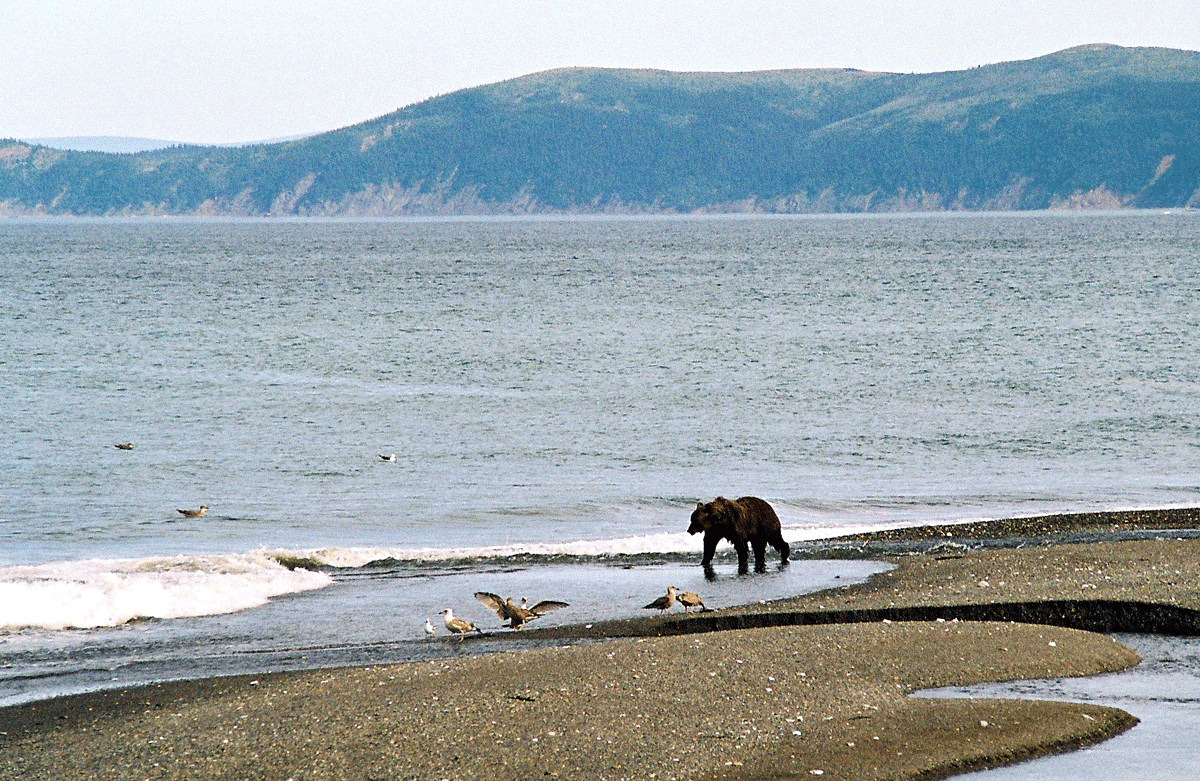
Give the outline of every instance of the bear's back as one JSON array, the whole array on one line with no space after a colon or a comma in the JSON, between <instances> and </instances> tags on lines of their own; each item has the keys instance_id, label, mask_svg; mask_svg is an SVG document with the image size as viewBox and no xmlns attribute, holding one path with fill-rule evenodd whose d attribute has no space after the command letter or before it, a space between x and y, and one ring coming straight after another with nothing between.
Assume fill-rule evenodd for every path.
<instances>
[{"instance_id":1,"label":"bear's back","mask_svg":"<svg viewBox=\"0 0 1200 781\"><path fill-rule=\"evenodd\" d=\"M752 496L744 496L736 500L745 510L753 528L763 530L778 529L780 525L777 515L771 505L763 499Z\"/></svg>"}]
</instances>

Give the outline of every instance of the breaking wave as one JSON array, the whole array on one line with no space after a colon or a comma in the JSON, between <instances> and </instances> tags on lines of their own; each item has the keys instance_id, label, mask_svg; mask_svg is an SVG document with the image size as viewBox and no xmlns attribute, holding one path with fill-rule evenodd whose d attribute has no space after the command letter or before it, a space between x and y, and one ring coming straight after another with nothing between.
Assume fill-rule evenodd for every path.
<instances>
[{"instance_id":1,"label":"breaking wave","mask_svg":"<svg viewBox=\"0 0 1200 781\"><path fill-rule=\"evenodd\" d=\"M241 554L162 557L139 559L97 559L0 568L0 630L91 628L121 625L139 619L170 619L236 612L264 604L274 596L321 588L333 582L331 575L301 568L291 569L262 551Z\"/></svg>"}]
</instances>

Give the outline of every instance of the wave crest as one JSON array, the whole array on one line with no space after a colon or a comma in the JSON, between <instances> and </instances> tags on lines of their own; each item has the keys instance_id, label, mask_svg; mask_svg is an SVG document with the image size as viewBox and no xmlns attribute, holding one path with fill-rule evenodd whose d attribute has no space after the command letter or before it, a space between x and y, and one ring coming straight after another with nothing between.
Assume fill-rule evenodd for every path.
<instances>
[{"instance_id":1,"label":"wave crest","mask_svg":"<svg viewBox=\"0 0 1200 781\"><path fill-rule=\"evenodd\" d=\"M274 596L321 588L333 582L330 575L300 567L290 568L262 551L243 554L73 561L0 569L0 630L89 628L116 626L140 619L166 619L230 613L262 605Z\"/></svg>"}]
</instances>

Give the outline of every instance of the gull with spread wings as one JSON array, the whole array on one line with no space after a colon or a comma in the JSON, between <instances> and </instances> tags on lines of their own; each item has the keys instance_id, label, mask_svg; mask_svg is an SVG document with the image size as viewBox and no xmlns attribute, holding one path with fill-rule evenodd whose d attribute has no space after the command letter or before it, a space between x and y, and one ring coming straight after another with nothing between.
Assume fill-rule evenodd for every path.
<instances>
[{"instance_id":1,"label":"gull with spread wings","mask_svg":"<svg viewBox=\"0 0 1200 781\"><path fill-rule=\"evenodd\" d=\"M494 611L501 620L509 622L509 627L515 630L519 629L526 623L554 610L569 606L568 603L555 600L543 600L531 606L527 606L526 600L522 599L520 606L514 603L512 598L503 599L496 594L481 591L474 594L475 598Z\"/></svg>"}]
</instances>

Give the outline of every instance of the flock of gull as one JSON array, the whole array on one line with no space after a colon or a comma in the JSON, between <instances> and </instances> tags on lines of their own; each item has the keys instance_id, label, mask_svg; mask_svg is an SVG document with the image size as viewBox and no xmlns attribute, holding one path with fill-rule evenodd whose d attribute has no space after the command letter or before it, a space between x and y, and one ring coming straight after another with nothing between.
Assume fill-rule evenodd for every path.
<instances>
[{"instance_id":1,"label":"flock of gull","mask_svg":"<svg viewBox=\"0 0 1200 781\"><path fill-rule=\"evenodd\" d=\"M704 604L700 596L693 592L679 593L678 587L673 585L668 587L666 594L645 605L643 609L656 609L663 613L670 609L677 602L684 606L684 611L689 613L691 608L696 607L703 611L708 609Z\"/></svg>"},{"instance_id":2,"label":"flock of gull","mask_svg":"<svg viewBox=\"0 0 1200 781\"><path fill-rule=\"evenodd\" d=\"M507 621L507 626L514 630L519 630L527 623L551 611L569 606L568 603L556 600L543 600L531 606L526 598L522 598L519 604L515 603L511 596L505 599L493 593L480 591L475 593L475 598L493 611L502 622ZM454 616L452 608L446 608L441 613L445 627L452 634L459 636L460 641L465 634L473 631L483 634L471 621ZM436 633L432 623L426 618L424 630L427 636L431 637Z\"/></svg>"},{"instance_id":3,"label":"flock of gull","mask_svg":"<svg viewBox=\"0 0 1200 781\"><path fill-rule=\"evenodd\" d=\"M570 606L566 602L555 600L543 600L530 606L526 598L521 598L519 604L514 602L513 597L503 598L493 593L480 591L474 593L474 597L494 612L510 629L519 630L527 623L557 609ZM686 613L695 607L702 611L708 610L700 596L693 592L680 592L677 586L668 586L666 594L645 605L644 609L658 610L660 615L666 612L677 603L683 606ZM466 634L473 632L484 634L474 623L454 615L453 609L448 607L441 611L445 628L461 642ZM436 636L436 629L427 617L424 626L424 632L427 638Z\"/></svg>"}]
</instances>

